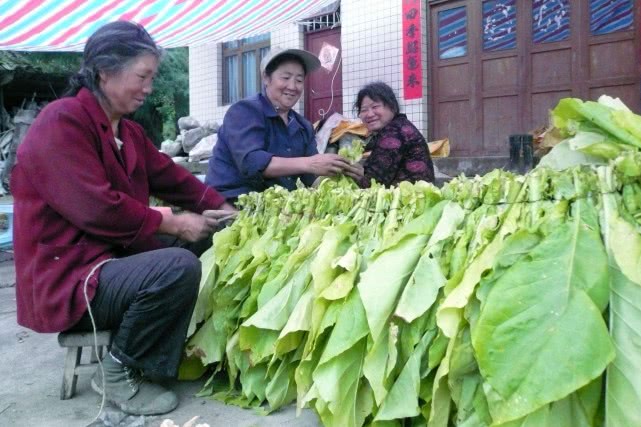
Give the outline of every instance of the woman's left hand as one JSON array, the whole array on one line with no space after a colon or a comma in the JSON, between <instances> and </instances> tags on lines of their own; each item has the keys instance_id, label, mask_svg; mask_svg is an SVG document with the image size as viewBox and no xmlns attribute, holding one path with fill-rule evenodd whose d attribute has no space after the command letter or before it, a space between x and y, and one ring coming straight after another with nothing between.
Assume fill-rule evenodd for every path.
<instances>
[{"instance_id":1,"label":"woman's left hand","mask_svg":"<svg viewBox=\"0 0 641 427\"><path fill-rule=\"evenodd\" d=\"M364 177L364 170L363 166L359 163L354 163L344 168L343 172L345 175L350 177L358 181Z\"/></svg>"},{"instance_id":2,"label":"woman's left hand","mask_svg":"<svg viewBox=\"0 0 641 427\"><path fill-rule=\"evenodd\" d=\"M222 210L207 210L203 211L202 215L209 219L217 220L217 226L220 224L227 224L233 221L238 215L238 211L225 210L221 209Z\"/></svg>"},{"instance_id":3,"label":"woman's left hand","mask_svg":"<svg viewBox=\"0 0 641 427\"><path fill-rule=\"evenodd\" d=\"M223 211L234 212L238 212L238 209L228 202L224 202L218 209Z\"/></svg>"}]
</instances>

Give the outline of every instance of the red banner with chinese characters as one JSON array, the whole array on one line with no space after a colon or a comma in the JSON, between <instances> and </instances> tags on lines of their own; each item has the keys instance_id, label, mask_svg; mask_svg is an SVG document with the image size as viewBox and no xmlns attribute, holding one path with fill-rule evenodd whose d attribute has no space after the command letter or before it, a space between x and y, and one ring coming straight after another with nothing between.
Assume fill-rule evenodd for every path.
<instances>
[{"instance_id":1,"label":"red banner with chinese characters","mask_svg":"<svg viewBox=\"0 0 641 427\"><path fill-rule=\"evenodd\" d=\"M403 0L402 20L403 66L403 95L405 100L412 99L417 99L422 97L422 78L421 55L421 0Z\"/></svg>"}]
</instances>

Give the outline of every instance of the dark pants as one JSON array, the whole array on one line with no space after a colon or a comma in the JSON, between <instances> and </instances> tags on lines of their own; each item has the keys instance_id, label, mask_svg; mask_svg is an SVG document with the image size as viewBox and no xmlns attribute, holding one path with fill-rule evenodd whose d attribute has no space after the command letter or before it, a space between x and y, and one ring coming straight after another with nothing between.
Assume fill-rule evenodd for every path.
<instances>
[{"instance_id":1,"label":"dark pants","mask_svg":"<svg viewBox=\"0 0 641 427\"><path fill-rule=\"evenodd\" d=\"M113 260L103 265L99 277L99 284L94 297L90 305L97 329L111 329L114 333L111 349L113 356L128 366L140 369L151 378L176 377L190 320L197 297L201 273L201 264L196 255L186 248L172 247L148 252ZM92 326L88 313L71 329L75 331L92 331Z\"/></svg>"}]
</instances>

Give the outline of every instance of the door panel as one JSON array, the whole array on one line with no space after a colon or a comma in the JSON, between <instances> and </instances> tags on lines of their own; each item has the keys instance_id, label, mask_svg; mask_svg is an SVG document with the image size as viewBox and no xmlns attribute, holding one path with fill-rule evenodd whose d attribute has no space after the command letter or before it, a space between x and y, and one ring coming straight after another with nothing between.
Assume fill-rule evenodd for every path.
<instances>
[{"instance_id":1,"label":"door panel","mask_svg":"<svg viewBox=\"0 0 641 427\"><path fill-rule=\"evenodd\" d=\"M570 48L561 48L557 50L533 53L531 57L532 65L532 83L533 89L562 85L566 87L570 87L572 80L572 53Z\"/></svg>"},{"instance_id":2,"label":"door panel","mask_svg":"<svg viewBox=\"0 0 641 427\"><path fill-rule=\"evenodd\" d=\"M449 137L451 141L469 141L474 139L474 131L472 127L461 122L461 117L472 117L472 111L469 101L455 101L453 102L444 102L439 104L438 116L435 121L439 123L438 135L445 137Z\"/></svg>"},{"instance_id":3,"label":"door panel","mask_svg":"<svg viewBox=\"0 0 641 427\"><path fill-rule=\"evenodd\" d=\"M431 121L430 134L431 139L449 138L453 153L464 155L472 155L475 150L480 152L480 147L474 145L472 141L479 140L474 135L480 127L477 112L472 103L475 73L474 65L470 61L470 48L468 25L470 18L467 1L459 0L431 8L430 18L433 25L429 25L433 42L431 55L432 69L432 109L434 115Z\"/></svg>"},{"instance_id":4,"label":"door panel","mask_svg":"<svg viewBox=\"0 0 641 427\"><path fill-rule=\"evenodd\" d=\"M635 112L641 113L641 11L636 0L633 14L625 16L611 14L594 21L590 6L594 2L583 0L566 0L546 1L428 0L429 13L431 73L430 139L451 138L452 156L486 155L507 155L507 139L511 133L526 133L548 124L549 111L564 97L575 97L594 100L603 93L620 98ZM498 10L508 8L498 26L488 29ZM508 31L504 41L494 39L496 35ZM503 46L504 50L493 50L497 46Z\"/></svg>"},{"instance_id":5,"label":"door panel","mask_svg":"<svg viewBox=\"0 0 641 427\"><path fill-rule=\"evenodd\" d=\"M507 143L504 136L519 132L519 120L518 95L489 98L483 99L483 143L484 153L501 153L505 148Z\"/></svg>"},{"instance_id":6,"label":"door panel","mask_svg":"<svg viewBox=\"0 0 641 427\"><path fill-rule=\"evenodd\" d=\"M506 57L508 58L490 59L484 60L482 64L482 74L483 90L486 91L496 90L505 91L507 90L512 91L516 90L518 83L518 58L514 57Z\"/></svg>"},{"instance_id":7,"label":"door panel","mask_svg":"<svg viewBox=\"0 0 641 427\"><path fill-rule=\"evenodd\" d=\"M590 46L589 52L590 60L589 62L591 79L608 78L622 76L627 76L634 73L638 65L635 51L634 40L621 40L621 41L599 44Z\"/></svg>"},{"instance_id":8,"label":"door panel","mask_svg":"<svg viewBox=\"0 0 641 427\"><path fill-rule=\"evenodd\" d=\"M439 94L443 98L453 97L470 96L470 84L471 76L469 64L465 63L463 64L447 65L438 69L439 81L441 84Z\"/></svg>"},{"instance_id":9,"label":"door panel","mask_svg":"<svg viewBox=\"0 0 641 427\"><path fill-rule=\"evenodd\" d=\"M342 61L341 36L340 27L323 30L305 34L305 43L306 49L320 57L323 65L317 70L307 76L305 86L305 115L313 124L325 115L329 115L334 112L343 113L342 96Z\"/></svg>"}]
</instances>

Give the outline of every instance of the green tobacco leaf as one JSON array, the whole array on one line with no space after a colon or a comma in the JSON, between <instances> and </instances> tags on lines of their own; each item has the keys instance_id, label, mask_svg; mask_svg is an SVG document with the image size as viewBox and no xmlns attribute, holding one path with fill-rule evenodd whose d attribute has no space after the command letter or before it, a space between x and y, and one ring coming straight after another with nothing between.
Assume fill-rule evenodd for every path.
<instances>
[{"instance_id":1,"label":"green tobacco leaf","mask_svg":"<svg viewBox=\"0 0 641 427\"><path fill-rule=\"evenodd\" d=\"M290 316L285 326L280 333L276 345L276 355L279 356L296 349L302 344L302 340L306 333L310 331L311 327L311 313L313 301L313 291L309 287L300 298Z\"/></svg>"},{"instance_id":2,"label":"green tobacco leaf","mask_svg":"<svg viewBox=\"0 0 641 427\"><path fill-rule=\"evenodd\" d=\"M299 410L307 404L305 397L309 394L313 384L313 379L312 375L322 355L329 337L332 328L336 323L339 315L344 304L342 301L329 301L322 299L314 299L312 302L311 329L306 339L302 357L295 373L297 388L297 405Z\"/></svg>"},{"instance_id":3,"label":"green tobacco leaf","mask_svg":"<svg viewBox=\"0 0 641 427\"><path fill-rule=\"evenodd\" d=\"M367 399L359 399L359 393L366 342L365 337L338 357L333 358L326 363L320 363L314 372L313 376L319 395L316 406L324 425L328 427L356 427L360 426L359 422L362 418L363 409L359 406L367 403Z\"/></svg>"},{"instance_id":4,"label":"green tobacco leaf","mask_svg":"<svg viewBox=\"0 0 641 427\"><path fill-rule=\"evenodd\" d=\"M181 361L179 368L178 379L182 381L188 381L195 380L199 378L204 375L207 370L206 366L204 366L199 358L194 356L189 357L184 357Z\"/></svg>"},{"instance_id":5,"label":"green tobacco leaf","mask_svg":"<svg viewBox=\"0 0 641 427\"><path fill-rule=\"evenodd\" d=\"M450 362L455 342L454 338L449 340L447 349L436 372L432 392L432 398L430 410L430 416L428 420L428 427L447 427L449 423L452 399L450 389L448 383L448 378ZM460 322L456 322L453 334L457 334ZM459 312L456 313L460 316L463 315Z\"/></svg>"},{"instance_id":6,"label":"green tobacco leaf","mask_svg":"<svg viewBox=\"0 0 641 427\"><path fill-rule=\"evenodd\" d=\"M239 238L241 227L245 225L246 220L239 220L229 227L227 227L213 235L213 245L212 247L215 253L215 257L218 267L226 264L229 258L230 254L236 250Z\"/></svg>"},{"instance_id":7,"label":"green tobacco leaf","mask_svg":"<svg viewBox=\"0 0 641 427\"><path fill-rule=\"evenodd\" d=\"M366 336L368 331L364 308L358 292L353 291L344 303L326 347L320 360L319 365L339 356L358 343L362 338Z\"/></svg>"},{"instance_id":8,"label":"green tobacco leaf","mask_svg":"<svg viewBox=\"0 0 641 427\"><path fill-rule=\"evenodd\" d=\"M569 139L567 139L554 146L553 149L548 153L542 157L537 167L546 167L558 171L564 170L571 167L584 164L605 164L608 160L591 155L571 148Z\"/></svg>"},{"instance_id":9,"label":"green tobacco leaf","mask_svg":"<svg viewBox=\"0 0 641 427\"><path fill-rule=\"evenodd\" d=\"M609 107L593 101L587 101L580 105L578 109L581 114L591 122L603 129L625 143L641 149L641 139L628 131L625 127L621 127L614 119L615 115L621 113Z\"/></svg>"},{"instance_id":10,"label":"green tobacco leaf","mask_svg":"<svg viewBox=\"0 0 641 427\"><path fill-rule=\"evenodd\" d=\"M313 379L313 386L304 401L316 400L316 407L325 425L344 426L357 426L356 419L360 419L362 414L359 404L365 402L358 398L366 346L367 324L365 318L365 313L358 293L354 290L342 306L340 314L319 361L312 375Z\"/></svg>"},{"instance_id":11,"label":"green tobacco leaf","mask_svg":"<svg viewBox=\"0 0 641 427\"><path fill-rule=\"evenodd\" d=\"M458 204L450 202L445 207L440 219L427 243L426 248L408 282L404 289L395 311L395 315L410 323L428 310L436 300L439 290L447 281L441 269L440 260L440 244L453 235L464 219L464 211Z\"/></svg>"},{"instance_id":12,"label":"green tobacco leaf","mask_svg":"<svg viewBox=\"0 0 641 427\"><path fill-rule=\"evenodd\" d=\"M380 405L384 399L388 392L388 388L387 379L390 372L396 365L396 345L398 333L398 327L395 323L390 323L388 328L385 328L381 336L373 345L366 357L364 363L363 371L365 376L370 384L373 391L376 403Z\"/></svg>"},{"instance_id":13,"label":"green tobacco leaf","mask_svg":"<svg viewBox=\"0 0 641 427\"><path fill-rule=\"evenodd\" d=\"M391 388L375 417L375 421L399 419L414 417L420 414L419 401L419 395L421 376L420 368L422 359L428 346L432 341L436 333L435 328L425 333L409 358L396 381Z\"/></svg>"},{"instance_id":14,"label":"green tobacco leaf","mask_svg":"<svg viewBox=\"0 0 641 427\"><path fill-rule=\"evenodd\" d=\"M252 354L252 360L259 361L272 354L276 349L276 341L280 335L281 330L285 327L298 302L311 281L310 268L312 258L308 258L276 295L240 326L240 348L244 350L250 350Z\"/></svg>"},{"instance_id":15,"label":"green tobacco leaf","mask_svg":"<svg viewBox=\"0 0 641 427\"><path fill-rule=\"evenodd\" d=\"M231 278L243 269L251 261L252 257L253 238L248 237L246 241L239 242L239 246L230 251L227 259L225 260L223 256L218 256L218 251L226 251L222 248L215 247L216 257L216 262L220 269L219 277L218 280L225 282L231 281ZM216 239L214 244L223 245L225 242L216 243ZM225 231L226 230L222 230L221 233Z\"/></svg>"},{"instance_id":16,"label":"green tobacco leaf","mask_svg":"<svg viewBox=\"0 0 641 427\"><path fill-rule=\"evenodd\" d=\"M382 253L370 264L365 272L361 274L361 280L357 286L367 313L367 319L373 340L377 340L388 322L391 315L396 308L397 300L405 285L415 268L421 253L428 239L428 235L413 235L404 239L395 246Z\"/></svg>"},{"instance_id":17,"label":"green tobacco leaf","mask_svg":"<svg viewBox=\"0 0 641 427\"><path fill-rule=\"evenodd\" d=\"M591 156L607 160L610 160L615 158L623 152L629 150L631 147L618 142L604 134L593 132L583 132L579 132L573 137L569 139L569 145L571 149L579 151Z\"/></svg>"},{"instance_id":18,"label":"green tobacco leaf","mask_svg":"<svg viewBox=\"0 0 641 427\"><path fill-rule=\"evenodd\" d=\"M215 316L211 316L189 340L186 346L186 352L188 356L193 355L199 357L204 365L222 361L224 356L225 347L227 335L216 322Z\"/></svg>"},{"instance_id":19,"label":"green tobacco leaf","mask_svg":"<svg viewBox=\"0 0 641 427\"><path fill-rule=\"evenodd\" d=\"M267 384L266 380L267 370L267 365L264 363L256 365L251 365L248 360L245 354L243 367L242 365L240 378L242 387L242 392L245 398L250 402L257 400L257 404L261 404L266 398L266 388Z\"/></svg>"},{"instance_id":20,"label":"green tobacco leaf","mask_svg":"<svg viewBox=\"0 0 641 427\"><path fill-rule=\"evenodd\" d=\"M612 117L615 123L619 126L627 131L641 141L641 116L638 115L628 110L621 110L612 112Z\"/></svg>"},{"instance_id":21,"label":"green tobacco leaf","mask_svg":"<svg viewBox=\"0 0 641 427\"><path fill-rule=\"evenodd\" d=\"M448 383L450 388L452 399L456 406L455 424L467 426L487 426L492 422L487 405L487 401L482 390L482 378L478 370L478 366L474 357L474 351L471 344L470 327L466 323L456 336L450 364L450 371L448 375Z\"/></svg>"},{"instance_id":22,"label":"green tobacco leaf","mask_svg":"<svg viewBox=\"0 0 641 427\"><path fill-rule=\"evenodd\" d=\"M297 361L292 361L292 356L288 355L281 361L273 377L269 382L265 390L265 395L270 407L270 411L273 411L292 402L296 397L296 388L294 380L294 372L297 365Z\"/></svg>"},{"instance_id":23,"label":"green tobacco leaf","mask_svg":"<svg viewBox=\"0 0 641 427\"><path fill-rule=\"evenodd\" d=\"M358 253L356 245L352 245L348 251L334 263L332 263L332 268L336 268L340 267L342 270L332 282L320 295L320 297L329 300L337 300L346 297L350 292L354 286L355 281L359 272L360 266L360 260L361 256Z\"/></svg>"},{"instance_id":24,"label":"green tobacco leaf","mask_svg":"<svg viewBox=\"0 0 641 427\"><path fill-rule=\"evenodd\" d=\"M257 305L259 309L268 304L293 276L297 274L304 264L312 258L311 254L315 251L319 244L325 231L324 228L318 225L310 225L301 231L302 235L295 250L290 253L289 251L283 254L284 264L281 270L273 277L267 280L259 292L257 300Z\"/></svg>"},{"instance_id":25,"label":"green tobacco leaf","mask_svg":"<svg viewBox=\"0 0 641 427\"><path fill-rule=\"evenodd\" d=\"M490 289L481 307L481 314L472 333L472 340L481 372L486 381L486 391L491 415L496 423L502 423L520 418L551 402L559 400L600 376L614 357L614 350L601 313L607 303L608 276L607 259L600 236L593 209L583 202L576 202L574 220L563 225L548 236L526 257L520 259L495 281L483 285Z\"/></svg>"},{"instance_id":26,"label":"green tobacco leaf","mask_svg":"<svg viewBox=\"0 0 641 427\"><path fill-rule=\"evenodd\" d=\"M389 236L389 237L381 247L372 255L373 261L383 252L399 244L401 240L405 239L409 236L431 234L438 223L442 215L443 209L450 204L448 201L443 201L428 209L427 209L416 217Z\"/></svg>"},{"instance_id":27,"label":"green tobacco leaf","mask_svg":"<svg viewBox=\"0 0 641 427\"><path fill-rule=\"evenodd\" d=\"M212 246L201 255L200 259L203 273L200 281L198 298L193 312L187 334L188 337L194 333L198 324L211 316L213 309L212 301L211 301L213 289L215 284L216 269L214 248Z\"/></svg>"},{"instance_id":28,"label":"green tobacco leaf","mask_svg":"<svg viewBox=\"0 0 641 427\"><path fill-rule=\"evenodd\" d=\"M611 286L610 303L610 331L616 350L616 358L608 369L606 395L606 426L611 427L641 425L641 386L641 303L641 234L618 214L615 195L604 195L605 222L607 227L606 238L607 246L610 257Z\"/></svg>"},{"instance_id":29,"label":"green tobacco leaf","mask_svg":"<svg viewBox=\"0 0 641 427\"><path fill-rule=\"evenodd\" d=\"M344 248L350 237L354 231L355 224L342 224L329 228L326 232L315 257L311 267L311 271L313 278L313 286L317 295L321 294L343 270L337 267L332 267L333 261L338 257L343 255L348 248Z\"/></svg>"},{"instance_id":30,"label":"green tobacco leaf","mask_svg":"<svg viewBox=\"0 0 641 427\"><path fill-rule=\"evenodd\" d=\"M553 111L554 122L555 126L564 129L571 127L570 121L586 121L602 129L615 137L623 143L641 148L641 137L636 136L618 123L614 118L622 114L620 110L616 110L604 104L592 101L588 101L584 102L575 98L567 98L561 100L557 106Z\"/></svg>"},{"instance_id":31,"label":"green tobacco leaf","mask_svg":"<svg viewBox=\"0 0 641 427\"><path fill-rule=\"evenodd\" d=\"M494 237L467 266L461 276L455 275L445 287L454 286L454 287L437 309L437 324L446 337L452 338L459 329L459 323L462 318L462 311L472 296L483 274L492 268L497 259L497 255L503 247L505 238L514 232L519 228L518 219L520 215L520 210L517 205L512 205L509 210L504 213L505 217L502 225Z\"/></svg>"},{"instance_id":32,"label":"green tobacco leaf","mask_svg":"<svg viewBox=\"0 0 641 427\"><path fill-rule=\"evenodd\" d=\"M567 133L572 130L573 125L572 123L584 118L578 111L578 109L582 101L576 98L565 98L560 100L556 107L552 110L551 114L553 126Z\"/></svg>"},{"instance_id":33,"label":"green tobacco leaf","mask_svg":"<svg viewBox=\"0 0 641 427\"><path fill-rule=\"evenodd\" d=\"M558 427L599 427L603 425L598 416L599 405L601 400L602 378L600 377L591 383L566 397L560 400L544 406L523 418L505 423L501 424L493 424L492 427L547 427L551 426Z\"/></svg>"},{"instance_id":34,"label":"green tobacco leaf","mask_svg":"<svg viewBox=\"0 0 641 427\"><path fill-rule=\"evenodd\" d=\"M378 253L373 260L369 262L367 269L361 274L360 282L357 286L367 314L367 319L373 340L377 340L396 307L397 301L404 287L415 268L421 253L425 246L431 233L439 220L443 208L447 202L442 202L415 219L398 232L401 238L393 237L394 244L386 247L383 251Z\"/></svg>"}]
</instances>

